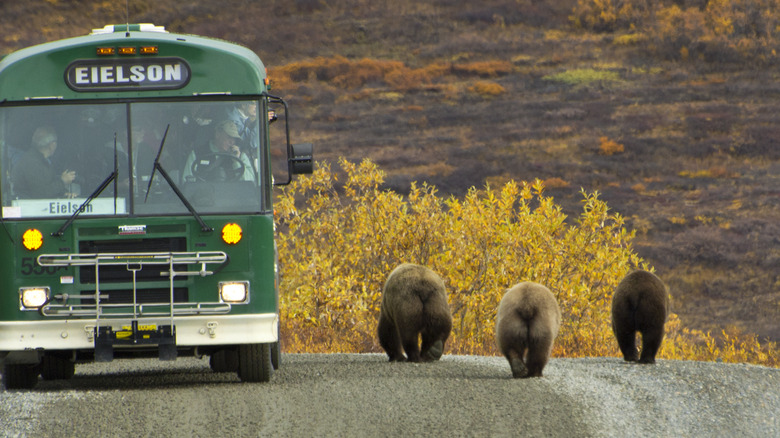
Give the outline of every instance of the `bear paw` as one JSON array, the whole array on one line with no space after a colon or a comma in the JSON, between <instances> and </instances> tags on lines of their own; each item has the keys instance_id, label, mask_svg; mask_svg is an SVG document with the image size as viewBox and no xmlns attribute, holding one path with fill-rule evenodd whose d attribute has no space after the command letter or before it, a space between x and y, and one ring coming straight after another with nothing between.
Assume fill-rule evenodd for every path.
<instances>
[{"instance_id":1,"label":"bear paw","mask_svg":"<svg viewBox=\"0 0 780 438\"><path fill-rule=\"evenodd\" d=\"M510 360L510 365L512 372L513 378L524 378L528 377L529 372L527 368L522 360L517 358Z\"/></svg>"},{"instance_id":2,"label":"bear paw","mask_svg":"<svg viewBox=\"0 0 780 438\"><path fill-rule=\"evenodd\" d=\"M433 360L439 360L443 354L443 348L444 348L442 340L437 340L428 350L424 355L426 359Z\"/></svg>"}]
</instances>

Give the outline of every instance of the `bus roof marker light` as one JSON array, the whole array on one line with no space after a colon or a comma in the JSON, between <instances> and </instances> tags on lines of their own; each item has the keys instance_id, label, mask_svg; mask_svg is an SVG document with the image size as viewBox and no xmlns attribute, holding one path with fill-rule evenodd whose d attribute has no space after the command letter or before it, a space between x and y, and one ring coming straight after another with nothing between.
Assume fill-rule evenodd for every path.
<instances>
[{"instance_id":1,"label":"bus roof marker light","mask_svg":"<svg viewBox=\"0 0 780 438\"><path fill-rule=\"evenodd\" d=\"M144 46L140 47L140 54L145 55L154 55L158 54L158 47L156 46Z\"/></svg>"},{"instance_id":2,"label":"bus roof marker light","mask_svg":"<svg viewBox=\"0 0 780 438\"><path fill-rule=\"evenodd\" d=\"M32 251L38 250L43 244L43 237L42 233L38 230L33 228L25 231L22 237L24 247L29 250Z\"/></svg>"},{"instance_id":3,"label":"bus roof marker light","mask_svg":"<svg viewBox=\"0 0 780 438\"><path fill-rule=\"evenodd\" d=\"M99 56L106 56L113 55L117 52L116 51L114 47L98 47L96 50L96 54Z\"/></svg>"},{"instance_id":4,"label":"bus roof marker light","mask_svg":"<svg viewBox=\"0 0 780 438\"><path fill-rule=\"evenodd\" d=\"M138 52L137 51L136 47L119 47L117 52L121 55L134 55Z\"/></svg>"},{"instance_id":5,"label":"bus roof marker light","mask_svg":"<svg viewBox=\"0 0 780 438\"><path fill-rule=\"evenodd\" d=\"M224 242L230 245L237 244L242 238L242 229L238 224L234 223L228 223L223 227L222 232L222 238Z\"/></svg>"}]
</instances>

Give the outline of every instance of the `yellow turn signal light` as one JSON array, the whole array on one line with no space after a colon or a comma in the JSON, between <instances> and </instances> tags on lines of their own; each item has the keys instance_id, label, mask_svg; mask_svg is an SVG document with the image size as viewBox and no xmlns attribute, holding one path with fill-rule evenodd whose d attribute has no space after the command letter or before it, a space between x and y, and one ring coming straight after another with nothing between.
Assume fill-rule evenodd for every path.
<instances>
[{"instance_id":1,"label":"yellow turn signal light","mask_svg":"<svg viewBox=\"0 0 780 438\"><path fill-rule=\"evenodd\" d=\"M43 237L42 233L38 230L33 228L25 231L22 237L23 242L23 246L30 251L34 251L38 249L42 246L43 241Z\"/></svg>"},{"instance_id":2,"label":"yellow turn signal light","mask_svg":"<svg viewBox=\"0 0 780 438\"><path fill-rule=\"evenodd\" d=\"M231 245L236 244L242 239L242 229L238 224L234 223L228 223L223 227L222 232L222 238L224 242Z\"/></svg>"}]
</instances>

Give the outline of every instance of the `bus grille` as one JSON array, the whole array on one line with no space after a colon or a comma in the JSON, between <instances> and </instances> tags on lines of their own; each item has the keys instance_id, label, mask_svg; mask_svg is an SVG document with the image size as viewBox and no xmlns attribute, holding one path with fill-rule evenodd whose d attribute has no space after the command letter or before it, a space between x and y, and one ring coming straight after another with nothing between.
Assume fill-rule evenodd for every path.
<instances>
[{"instance_id":1,"label":"bus grille","mask_svg":"<svg viewBox=\"0 0 780 438\"><path fill-rule=\"evenodd\" d=\"M181 252L186 250L186 238L178 238L140 239L108 240L83 241L79 242L79 252L83 254L94 253L137 253L160 252ZM132 282L132 273L127 266L101 266L99 280L101 284L105 284L125 282ZM162 265L147 265L137 271L136 282L146 282L167 280L167 276L160 274L169 270L168 266ZM80 266L80 280L82 284L95 284L95 266ZM173 265L177 271L188 269L187 265ZM170 294L166 288L166 297Z\"/></svg>"},{"instance_id":2,"label":"bus grille","mask_svg":"<svg viewBox=\"0 0 780 438\"><path fill-rule=\"evenodd\" d=\"M161 303L170 303L170 290L167 288L153 288L151 289L139 289L136 298L136 303L140 304ZM101 290L101 304L133 304L133 289L119 289L117 290ZM189 301L188 288L174 288L174 303L183 303ZM95 305L95 298L82 298L81 303L85 305ZM85 291L83 295L87 295L93 291Z\"/></svg>"}]
</instances>

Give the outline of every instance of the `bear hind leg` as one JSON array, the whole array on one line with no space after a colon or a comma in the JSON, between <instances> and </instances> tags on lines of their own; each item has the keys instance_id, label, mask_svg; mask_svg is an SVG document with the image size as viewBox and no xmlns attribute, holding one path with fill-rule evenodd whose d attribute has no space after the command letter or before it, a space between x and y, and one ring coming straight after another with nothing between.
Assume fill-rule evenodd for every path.
<instances>
[{"instance_id":1,"label":"bear hind leg","mask_svg":"<svg viewBox=\"0 0 780 438\"><path fill-rule=\"evenodd\" d=\"M528 369L528 377L542 377L542 371L548 362L551 353L554 340L557 334L556 329L549 324L545 320L537 318L529 323L527 350L526 355L526 365Z\"/></svg>"},{"instance_id":2,"label":"bear hind leg","mask_svg":"<svg viewBox=\"0 0 780 438\"><path fill-rule=\"evenodd\" d=\"M623 355L625 361L632 362L636 362L638 359L638 353L636 345L636 332L633 330L615 330L615 334L618 344L620 350Z\"/></svg>"},{"instance_id":3,"label":"bear hind leg","mask_svg":"<svg viewBox=\"0 0 780 438\"><path fill-rule=\"evenodd\" d=\"M397 329L393 323L388 320L385 316L380 314L378 325L378 336L381 347L386 351L390 362L405 360L402 350L401 341Z\"/></svg>"},{"instance_id":4,"label":"bear hind leg","mask_svg":"<svg viewBox=\"0 0 780 438\"><path fill-rule=\"evenodd\" d=\"M399 329L400 341L403 347L404 352L406 353L407 361L412 362L420 362L420 357L419 334L418 324L415 324L411 321L405 321L400 323L399 324Z\"/></svg>"},{"instance_id":5,"label":"bear hind leg","mask_svg":"<svg viewBox=\"0 0 780 438\"><path fill-rule=\"evenodd\" d=\"M525 377L542 377L542 371L548 362L551 351L551 346L538 344L534 345L532 344L528 350L526 360L526 365L528 369L528 375Z\"/></svg>"},{"instance_id":6,"label":"bear hind leg","mask_svg":"<svg viewBox=\"0 0 780 438\"><path fill-rule=\"evenodd\" d=\"M405 304L403 311L396 320L401 343L404 351L409 362L420 362L420 334L425 328L425 316L423 312L423 304L417 300L411 300Z\"/></svg>"},{"instance_id":7,"label":"bear hind leg","mask_svg":"<svg viewBox=\"0 0 780 438\"><path fill-rule=\"evenodd\" d=\"M451 330L451 322L445 319L436 318L431 321L421 335L422 340L421 351L421 359L424 361L430 361L439 360L443 354L445 343Z\"/></svg>"},{"instance_id":8,"label":"bear hind leg","mask_svg":"<svg viewBox=\"0 0 780 438\"><path fill-rule=\"evenodd\" d=\"M418 343L418 336L415 332L414 336L408 335L410 334L404 335L402 333L403 344L403 348L405 352L407 357L407 361L412 362L420 362L421 360L420 351Z\"/></svg>"},{"instance_id":9,"label":"bear hind leg","mask_svg":"<svg viewBox=\"0 0 780 438\"><path fill-rule=\"evenodd\" d=\"M639 363L646 364L651 364L655 363L655 357L661 345L664 333L663 332L663 327L659 330L649 330L642 333L642 348L641 355L639 359Z\"/></svg>"},{"instance_id":10,"label":"bear hind leg","mask_svg":"<svg viewBox=\"0 0 780 438\"><path fill-rule=\"evenodd\" d=\"M525 378L529 376L529 370L523 360L521 353L513 349L507 352L505 356L509 362L513 377L514 378Z\"/></svg>"}]
</instances>

